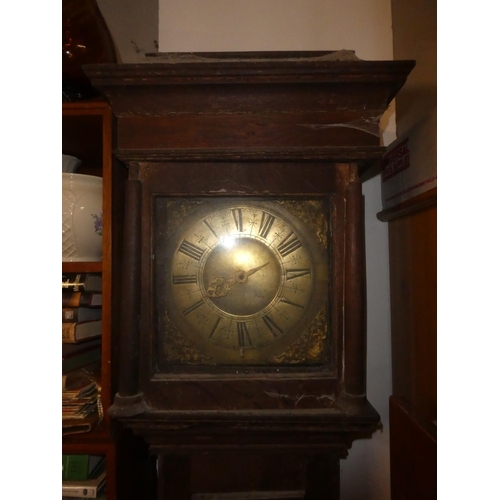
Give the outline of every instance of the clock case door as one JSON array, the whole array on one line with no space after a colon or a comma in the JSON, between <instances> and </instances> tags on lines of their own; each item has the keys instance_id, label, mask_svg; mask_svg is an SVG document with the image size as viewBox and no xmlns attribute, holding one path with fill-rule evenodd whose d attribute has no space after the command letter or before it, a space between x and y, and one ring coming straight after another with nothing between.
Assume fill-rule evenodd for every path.
<instances>
[{"instance_id":1,"label":"clock case door","mask_svg":"<svg viewBox=\"0 0 500 500\"><path fill-rule=\"evenodd\" d=\"M364 318L364 310L358 310L353 318L348 304L363 308L363 298L353 294L353 282L356 289L363 290L362 262L364 258L362 247L353 237L359 230L358 215L360 201L354 194L352 178L357 169L356 164L341 164L328 161L239 161L152 161L132 163L130 177L137 185L140 204L140 291L136 290L140 306L140 389L150 410L184 412L236 411L325 410L341 411L346 398L346 382L355 388L359 380L364 387L364 334L357 319ZM316 200L326 209L327 267L326 285L321 301L326 303L325 332L318 336L321 340L297 341L287 348L288 357L282 363L214 363L204 358L204 353L180 336L174 340L185 362L171 363L165 362L164 302L170 298L165 296L166 263L169 238L164 206L170 201L194 201L204 204L239 201L243 205L258 201L271 202L280 199L292 201ZM315 358L307 353L322 350L321 356ZM353 348L352 343L358 343L356 352Z\"/></svg>"}]
</instances>

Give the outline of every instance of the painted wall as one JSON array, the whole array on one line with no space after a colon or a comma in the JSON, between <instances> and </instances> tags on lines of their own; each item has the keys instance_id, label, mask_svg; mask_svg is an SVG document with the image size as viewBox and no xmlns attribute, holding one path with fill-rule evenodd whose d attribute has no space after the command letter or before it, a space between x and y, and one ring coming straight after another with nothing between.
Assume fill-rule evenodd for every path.
<instances>
[{"instance_id":1,"label":"painted wall","mask_svg":"<svg viewBox=\"0 0 500 500\"><path fill-rule=\"evenodd\" d=\"M116 46L119 62L132 63L141 62L147 53L157 52L158 46L158 0L97 0L98 6L106 21Z\"/></svg>"},{"instance_id":2,"label":"painted wall","mask_svg":"<svg viewBox=\"0 0 500 500\"><path fill-rule=\"evenodd\" d=\"M251 0L142 0L138 2L119 0L97 0L108 23L123 62L135 62L143 59L145 52L155 52L154 40L158 40L159 52L204 51L306 50L328 50L353 49L359 58L367 60L388 60L393 58L391 14L391 0ZM388 400L392 391L391 380L390 323L388 249L387 225L378 221L375 214L382 209L380 175L363 183L365 201L368 307L368 321L367 390L369 400L381 415L383 428L375 433L372 439L355 441L348 458L341 465L342 500L386 500L390 498ZM384 145L390 144L395 138L395 112L392 106L382 119ZM159 2L159 9L155 12L155 2ZM136 51L132 40L140 50Z\"/></svg>"},{"instance_id":3,"label":"painted wall","mask_svg":"<svg viewBox=\"0 0 500 500\"><path fill-rule=\"evenodd\" d=\"M389 0L251 0L159 0L159 50L163 52L174 51L221 51L355 49L361 59L384 59L392 56L391 6Z\"/></svg>"},{"instance_id":4,"label":"painted wall","mask_svg":"<svg viewBox=\"0 0 500 500\"><path fill-rule=\"evenodd\" d=\"M399 148L399 154L403 149L406 155L396 154L392 155L393 161L382 177L382 199L384 208L389 208L408 200L437 186L437 9L436 0L392 0L393 36L394 58L416 60L416 65L403 88L396 98L398 113L397 130L398 140L390 145L388 153Z\"/></svg>"}]
</instances>

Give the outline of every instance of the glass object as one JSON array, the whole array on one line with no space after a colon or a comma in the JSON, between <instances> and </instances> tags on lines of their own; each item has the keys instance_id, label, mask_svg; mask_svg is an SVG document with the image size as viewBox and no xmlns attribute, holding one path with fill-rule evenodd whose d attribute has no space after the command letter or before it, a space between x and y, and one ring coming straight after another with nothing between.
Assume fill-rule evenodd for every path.
<instances>
[{"instance_id":1,"label":"glass object","mask_svg":"<svg viewBox=\"0 0 500 500\"><path fill-rule=\"evenodd\" d=\"M63 0L62 5L62 92L63 102L70 102L97 96L99 92L93 88L89 80L82 69L83 64L104 63L111 63L116 62L116 52L110 32L95 0Z\"/></svg>"}]
</instances>

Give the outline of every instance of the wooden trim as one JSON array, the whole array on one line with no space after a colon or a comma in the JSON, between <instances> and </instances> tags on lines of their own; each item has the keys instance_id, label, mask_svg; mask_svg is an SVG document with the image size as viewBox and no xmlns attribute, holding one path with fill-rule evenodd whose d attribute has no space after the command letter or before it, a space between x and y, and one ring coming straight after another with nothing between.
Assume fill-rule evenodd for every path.
<instances>
[{"instance_id":1,"label":"wooden trim","mask_svg":"<svg viewBox=\"0 0 500 500\"><path fill-rule=\"evenodd\" d=\"M103 218L102 251L102 279L103 283L102 326L102 364L101 368L102 398L104 410L104 420L107 425L111 425L110 417L107 410L111 404L111 378L112 324L112 132L111 109L107 106L103 106L100 113L102 122L102 162L103 196L102 208Z\"/></svg>"},{"instance_id":2,"label":"wooden trim","mask_svg":"<svg viewBox=\"0 0 500 500\"><path fill-rule=\"evenodd\" d=\"M304 56L299 61L288 57L286 52L275 52L269 57L264 57L265 53L254 53L255 59L243 58L239 52L236 57L227 57L228 54L220 53L216 57L190 53L164 54L151 59L150 64L98 64L86 65L85 71L96 88L111 85L131 86L149 84L176 84L193 83L193 79L211 82L244 84L249 82L280 83L325 82L359 84L387 82L396 83L396 92L403 85L408 74L415 65L415 61L383 61L335 60L335 56L323 58Z\"/></svg>"},{"instance_id":3,"label":"wooden trim","mask_svg":"<svg viewBox=\"0 0 500 500\"><path fill-rule=\"evenodd\" d=\"M353 164L344 164L344 192L346 207L345 290L345 385L346 393L353 396L364 396L366 392L366 336L365 325L366 321L365 286L365 260L363 230L363 202L361 184L358 174L357 166Z\"/></svg>"},{"instance_id":4,"label":"wooden trim","mask_svg":"<svg viewBox=\"0 0 500 500\"><path fill-rule=\"evenodd\" d=\"M183 149L125 150L115 150L114 154L121 161L128 163L133 162L198 161L301 161L340 162L373 162L381 160L387 148L379 146L351 147L340 146L338 147L312 147L268 148L250 149L246 148L208 149L199 149L189 148Z\"/></svg>"},{"instance_id":5,"label":"wooden trim","mask_svg":"<svg viewBox=\"0 0 500 500\"><path fill-rule=\"evenodd\" d=\"M109 105L105 99L101 97L93 99L84 101L73 102L69 103L62 103L62 111L63 115L72 115L93 114L100 114L100 110L110 110Z\"/></svg>"},{"instance_id":6,"label":"wooden trim","mask_svg":"<svg viewBox=\"0 0 500 500\"><path fill-rule=\"evenodd\" d=\"M380 221L385 222L411 214L427 208L433 206L437 205L437 188L433 188L409 200L403 202L395 207L389 208L377 213L377 217Z\"/></svg>"},{"instance_id":7,"label":"wooden trim","mask_svg":"<svg viewBox=\"0 0 500 500\"><path fill-rule=\"evenodd\" d=\"M62 262L62 273L102 273L103 265L101 260L97 262Z\"/></svg>"}]
</instances>

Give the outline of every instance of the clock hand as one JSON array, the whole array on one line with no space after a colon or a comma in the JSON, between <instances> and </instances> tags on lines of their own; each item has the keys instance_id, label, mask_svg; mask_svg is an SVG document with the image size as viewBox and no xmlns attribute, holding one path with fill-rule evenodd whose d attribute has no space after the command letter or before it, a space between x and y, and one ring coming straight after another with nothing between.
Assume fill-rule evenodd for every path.
<instances>
[{"instance_id":1,"label":"clock hand","mask_svg":"<svg viewBox=\"0 0 500 500\"><path fill-rule=\"evenodd\" d=\"M264 267L270 263L268 262L266 262L266 263L262 265L249 270L246 273L247 277L253 274Z\"/></svg>"},{"instance_id":2,"label":"clock hand","mask_svg":"<svg viewBox=\"0 0 500 500\"><path fill-rule=\"evenodd\" d=\"M255 273L270 263L266 261L266 263L260 266L251 269L245 272L246 271L240 270L236 271L234 277L235 282L240 283L244 283L247 281L248 277Z\"/></svg>"},{"instance_id":3,"label":"clock hand","mask_svg":"<svg viewBox=\"0 0 500 500\"><path fill-rule=\"evenodd\" d=\"M236 283L240 283L241 284L246 282L249 276L255 273L270 263L268 262L262 265L251 269L247 271L240 270L236 271L233 278L215 277L209 284L207 291L207 295L212 298L223 297L227 295L232 285Z\"/></svg>"}]
</instances>

